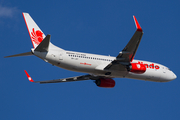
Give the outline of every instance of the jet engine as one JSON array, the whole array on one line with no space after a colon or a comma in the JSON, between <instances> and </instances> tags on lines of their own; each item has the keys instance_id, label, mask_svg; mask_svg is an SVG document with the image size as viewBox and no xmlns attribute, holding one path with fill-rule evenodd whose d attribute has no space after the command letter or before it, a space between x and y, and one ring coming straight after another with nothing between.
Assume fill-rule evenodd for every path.
<instances>
[{"instance_id":1,"label":"jet engine","mask_svg":"<svg viewBox=\"0 0 180 120\"><path fill-rule=\"evenodd\" d=\"M109 78L101 78L95 81L95 82L98 87L109 88L113 88L115 85L115 81L113 79Z\"/></svg>"},{"instance_id":2,"label":"jet engine","mask_svg":"<svg viewBox=\"0 0 180 120\"><path fill-rule=\"evenodd\" d=\"M136 63L131 63L131 65L129 67L129 71L134 73L141 74L145 72L146 70L146 66L144 64Z\"/></svg>"}]
</instances>

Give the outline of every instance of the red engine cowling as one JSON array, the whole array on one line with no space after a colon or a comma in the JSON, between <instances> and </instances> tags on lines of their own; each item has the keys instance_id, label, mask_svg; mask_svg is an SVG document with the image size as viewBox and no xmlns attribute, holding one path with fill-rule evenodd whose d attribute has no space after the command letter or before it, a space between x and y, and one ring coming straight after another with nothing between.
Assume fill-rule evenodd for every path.
<instances>
[{"instance_id":1,"label":"red engine cowling","mask_svg":"<svg viewBox=\"0 0 180 120\"><path fill-rule=\"evenodd\" d=\"M115 81L113 79L109 78L100 78L100 79L95 81L95 82L98 87L109 88L113 88L115 85Z\"/></svg>"},{"instance_id":2,"label":"red engine cowling","mask_svg":"<svg viewBox=\"0 0 180 120\"><path fill-rule=\"evenodd\" d=\"M131 63L131 67L130 72L137 73L137 74L141 74L145 72L146 70L146 66L144 64L136 63Z\"/></svg>"}]
</instances>

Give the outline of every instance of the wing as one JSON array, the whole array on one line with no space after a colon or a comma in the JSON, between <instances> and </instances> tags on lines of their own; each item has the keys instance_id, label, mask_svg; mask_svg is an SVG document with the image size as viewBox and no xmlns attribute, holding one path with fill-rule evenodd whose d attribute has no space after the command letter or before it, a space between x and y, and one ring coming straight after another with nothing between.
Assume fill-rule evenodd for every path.
<instances>
[{"instance_id":1,"label":"wing","mask_svg":"<svg viewBox=\"0 0 180 120\"><path fill-rule=\"evenodd\" d=\"M127 70L126 66L130 64L130 63L133 59L137 50L143 34L143 31L138 22L135 16L133 16L137 30L136 31L128 43L125 47L119 54L114 61L113 61L103 69L108 70L114 70L127 71Z\"/></svg>"},{"instance_id":2,"label":"wing","mask_svg":"<svg viewBox=\"0 0 180 120\"><path fill-rule=\"evenodd\" d=\"M27 72L25 69L26 76L27 76L29 81L31 82L38 83L42 83L40 84L45 83L52 83L67 82L79 81L86 80L91 80L89 79L93 80L96 80L103 77L99 76L94 76L89 74L80 76L72 77L61 79L48 80L44 81L34 81Z\"/></svg>"}]
</instances>

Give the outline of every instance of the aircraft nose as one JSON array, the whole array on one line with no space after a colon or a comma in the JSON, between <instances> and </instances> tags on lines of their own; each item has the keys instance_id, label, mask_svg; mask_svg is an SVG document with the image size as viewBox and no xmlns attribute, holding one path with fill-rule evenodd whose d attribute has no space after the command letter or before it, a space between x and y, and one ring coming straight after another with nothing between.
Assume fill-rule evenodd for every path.
<instances>
[{"instance_id":1,"label":"aircraft nose","mask_svg":"<svg viewBox=\"0 0 180 120\"><path fill-rule=\"evenodd\" d=\"M177 78L177 77L173 72L172 79L173 80Z\"/></svg>"},{"instance_id":2,"label":"aircraft nose","mask_svg":"<svg viewBox=\"0 0 180 120\"><path fill-rule=\"evenodd\" d=\"M173 80L177 78L177 76L171 71L169 75L166 76L168 80Z\"/></svg>"},{"instance_id":3,"label":"aircraft nose","mask_svg":"<svg viewBox=\"0 0 180 120\"><path fill-rule=\"evenodd\" d=\"M173 80L177 78L177 76L171 71L167 71L162 73L164 74L161 76L161 80L164 82L172 81Z\"/></svg>"}]
</instances>

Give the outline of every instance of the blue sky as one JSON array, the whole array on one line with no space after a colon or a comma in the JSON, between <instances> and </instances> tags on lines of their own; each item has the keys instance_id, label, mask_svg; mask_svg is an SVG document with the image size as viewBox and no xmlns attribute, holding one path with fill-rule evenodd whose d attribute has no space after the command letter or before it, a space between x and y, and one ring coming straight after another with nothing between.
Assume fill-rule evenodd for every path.
<instances>
[{"instance_id":1,"label":"blue sky","mask_svg":"<svg viewBox=\"0 0 180 120\"><path fill-rule=\"evenodd\" d=\"M180 91L179 70L178 66L180 57L178 53L180 49L179 31L180 25L179 21L180 1L177 0L173 1L165 0L161 1L153 0L149 1L119 0L105 0L101 1L97 0L83 0L75 1L71 0L63 1L17 0L19 1L3 0L0 3L0 34L1 42L0 53L1 59L0 68L0 101L1 105L0 110L0 119L4 120L15 119L25 120L40 119L65 119L69 120L76 119L82 120L103 119L123 119L130 120L135 119L158 120L160 119L167 120L171 119L176 120L180 120ZM34 84L29 82L23 70L27 70L34 80L45 80L82 75L83 73L74 72L55 67L34 56L11 58L5 59L4 56L31 51L32 46L26 26L21 12L28 12L36 22L45 34L51 34L51 42L56 45L64 49L69 50L98 54L116 56L121 51L128 42L136 30L132 16L135 15L141 26L144 32L143 37L135 57L135 59L145 60L163 64L171 69L178 77L176 80L166 83L149 82L138 80L115 78L116 86L112 89L99 88L91 80L87 81L55 84Z\"/></svg>"}]
</instances>

